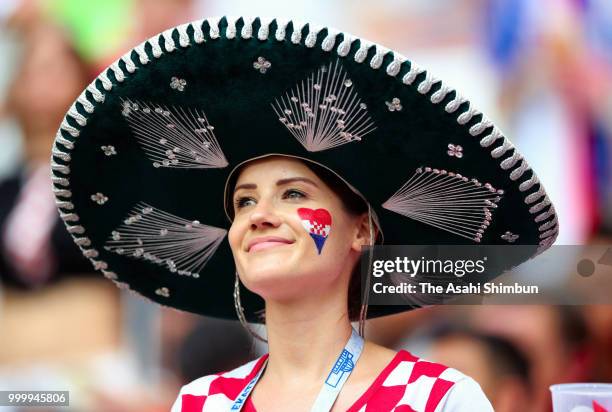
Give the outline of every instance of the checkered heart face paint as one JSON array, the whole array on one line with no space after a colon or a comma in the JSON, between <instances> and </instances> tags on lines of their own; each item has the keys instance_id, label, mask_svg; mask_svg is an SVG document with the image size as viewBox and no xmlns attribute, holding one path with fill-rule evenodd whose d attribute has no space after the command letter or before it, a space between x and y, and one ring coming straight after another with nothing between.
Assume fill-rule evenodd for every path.
<instances>
[{"instance_id":1,"label":"checkered heart face paint","mask_svg":"<svg viewBox=\"0 0 612 412\"><path fill-rule=\"evenodd\" d=\"M301 220L303 226L314 241L319 255L326 240L330 233L332 220L331 215L328 210L322 208L314 210L309 208L299 208L297 212Z\"/></svg>"}]
</instances>

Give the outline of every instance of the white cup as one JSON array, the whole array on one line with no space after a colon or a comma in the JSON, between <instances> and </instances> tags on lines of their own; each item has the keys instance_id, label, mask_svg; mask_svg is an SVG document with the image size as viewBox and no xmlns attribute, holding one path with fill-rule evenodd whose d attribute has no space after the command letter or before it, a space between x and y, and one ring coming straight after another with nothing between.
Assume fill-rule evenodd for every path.
<instances>
[{"instance_id":1,"label":"white cup","mask_svg":"<svg viewBox=\"0 0 612 412\"><path fill-rule=\"evenodd\" d=\"M602 383L570 383L566 384L561 384L551 385L550 388L552 394L553 412L612 412L612 384Z\"/></svg>"}]
</instances>

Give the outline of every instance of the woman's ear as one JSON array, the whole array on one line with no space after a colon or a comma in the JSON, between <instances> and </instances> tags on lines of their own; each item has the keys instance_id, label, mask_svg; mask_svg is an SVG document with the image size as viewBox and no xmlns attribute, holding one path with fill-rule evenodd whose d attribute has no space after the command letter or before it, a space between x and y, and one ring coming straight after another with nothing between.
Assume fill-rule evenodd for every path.
<instances>
[{"instance_id":1,"label":"woman's ear","mask_svg":"<svg viewBox=\"0 0 612 412\"><path fill-rule=\"evenodd\" d=\"M377 229L374 224L370 225L370 218L367 212L359 216L356 220L356 226L357 224L355 235L352 244L352 249L360 253L363 246L368 246L374 243L377 236ZM372 230L372 234L370 234L370 227L371 225Z\"/></svg>"}]
</instances>

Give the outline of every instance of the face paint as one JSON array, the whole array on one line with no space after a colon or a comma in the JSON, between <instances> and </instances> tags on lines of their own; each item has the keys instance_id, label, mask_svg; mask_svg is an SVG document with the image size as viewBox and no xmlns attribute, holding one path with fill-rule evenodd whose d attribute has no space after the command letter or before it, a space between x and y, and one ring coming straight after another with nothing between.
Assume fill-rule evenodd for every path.
<instances>
[{"instance_id":1,"label":"face paint","mask_svg":"<svg viewBox=\"0 0 612 412\"><path fill-rule=\"evenodd\" d=\"M302 222L302 226L306 229L314 241L318 251L320 255L323 246L330 232L332 219L330 214L327 210L322 208L314 210L309 208L299 208L297 211Z\"/></svg>"}]
</instances>

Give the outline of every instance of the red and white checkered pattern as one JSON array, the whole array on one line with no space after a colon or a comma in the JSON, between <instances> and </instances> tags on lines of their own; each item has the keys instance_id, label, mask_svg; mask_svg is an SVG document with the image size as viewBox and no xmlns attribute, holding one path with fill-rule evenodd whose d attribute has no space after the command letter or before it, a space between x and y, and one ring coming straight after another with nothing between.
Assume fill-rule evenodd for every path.
<instances>
[{"instance_id":1,"label":"red and white checkered pattern","mask_svg":"<svg viewBox=\"0 0 612 412\"><path fill-rule=\"evenodd\" d=\"M319 235L326 237L329 235L331 226L327 225L324 225L317 222L310 221L310 232L314 234Z\"/></svg>"},{"instance_id":2,"label":"red and white checkered pattern","mask_svg":"<svg viewBox=\"0 0 612 412\"><path fill-rule=\"evenodd\" d=\"M418 358L406 351L400 351L381 373L370 387L347 412L439 412L443 410L445 402L441 402L456 383L469 378L456 370ZM192 412L227 411L231 407L233 400L258 372L268 355L265 355L230 372L202 377L184 386L170 412ZM249 397L243 409L244 412L257 412Z\"/></svg>"}]
</instances>

